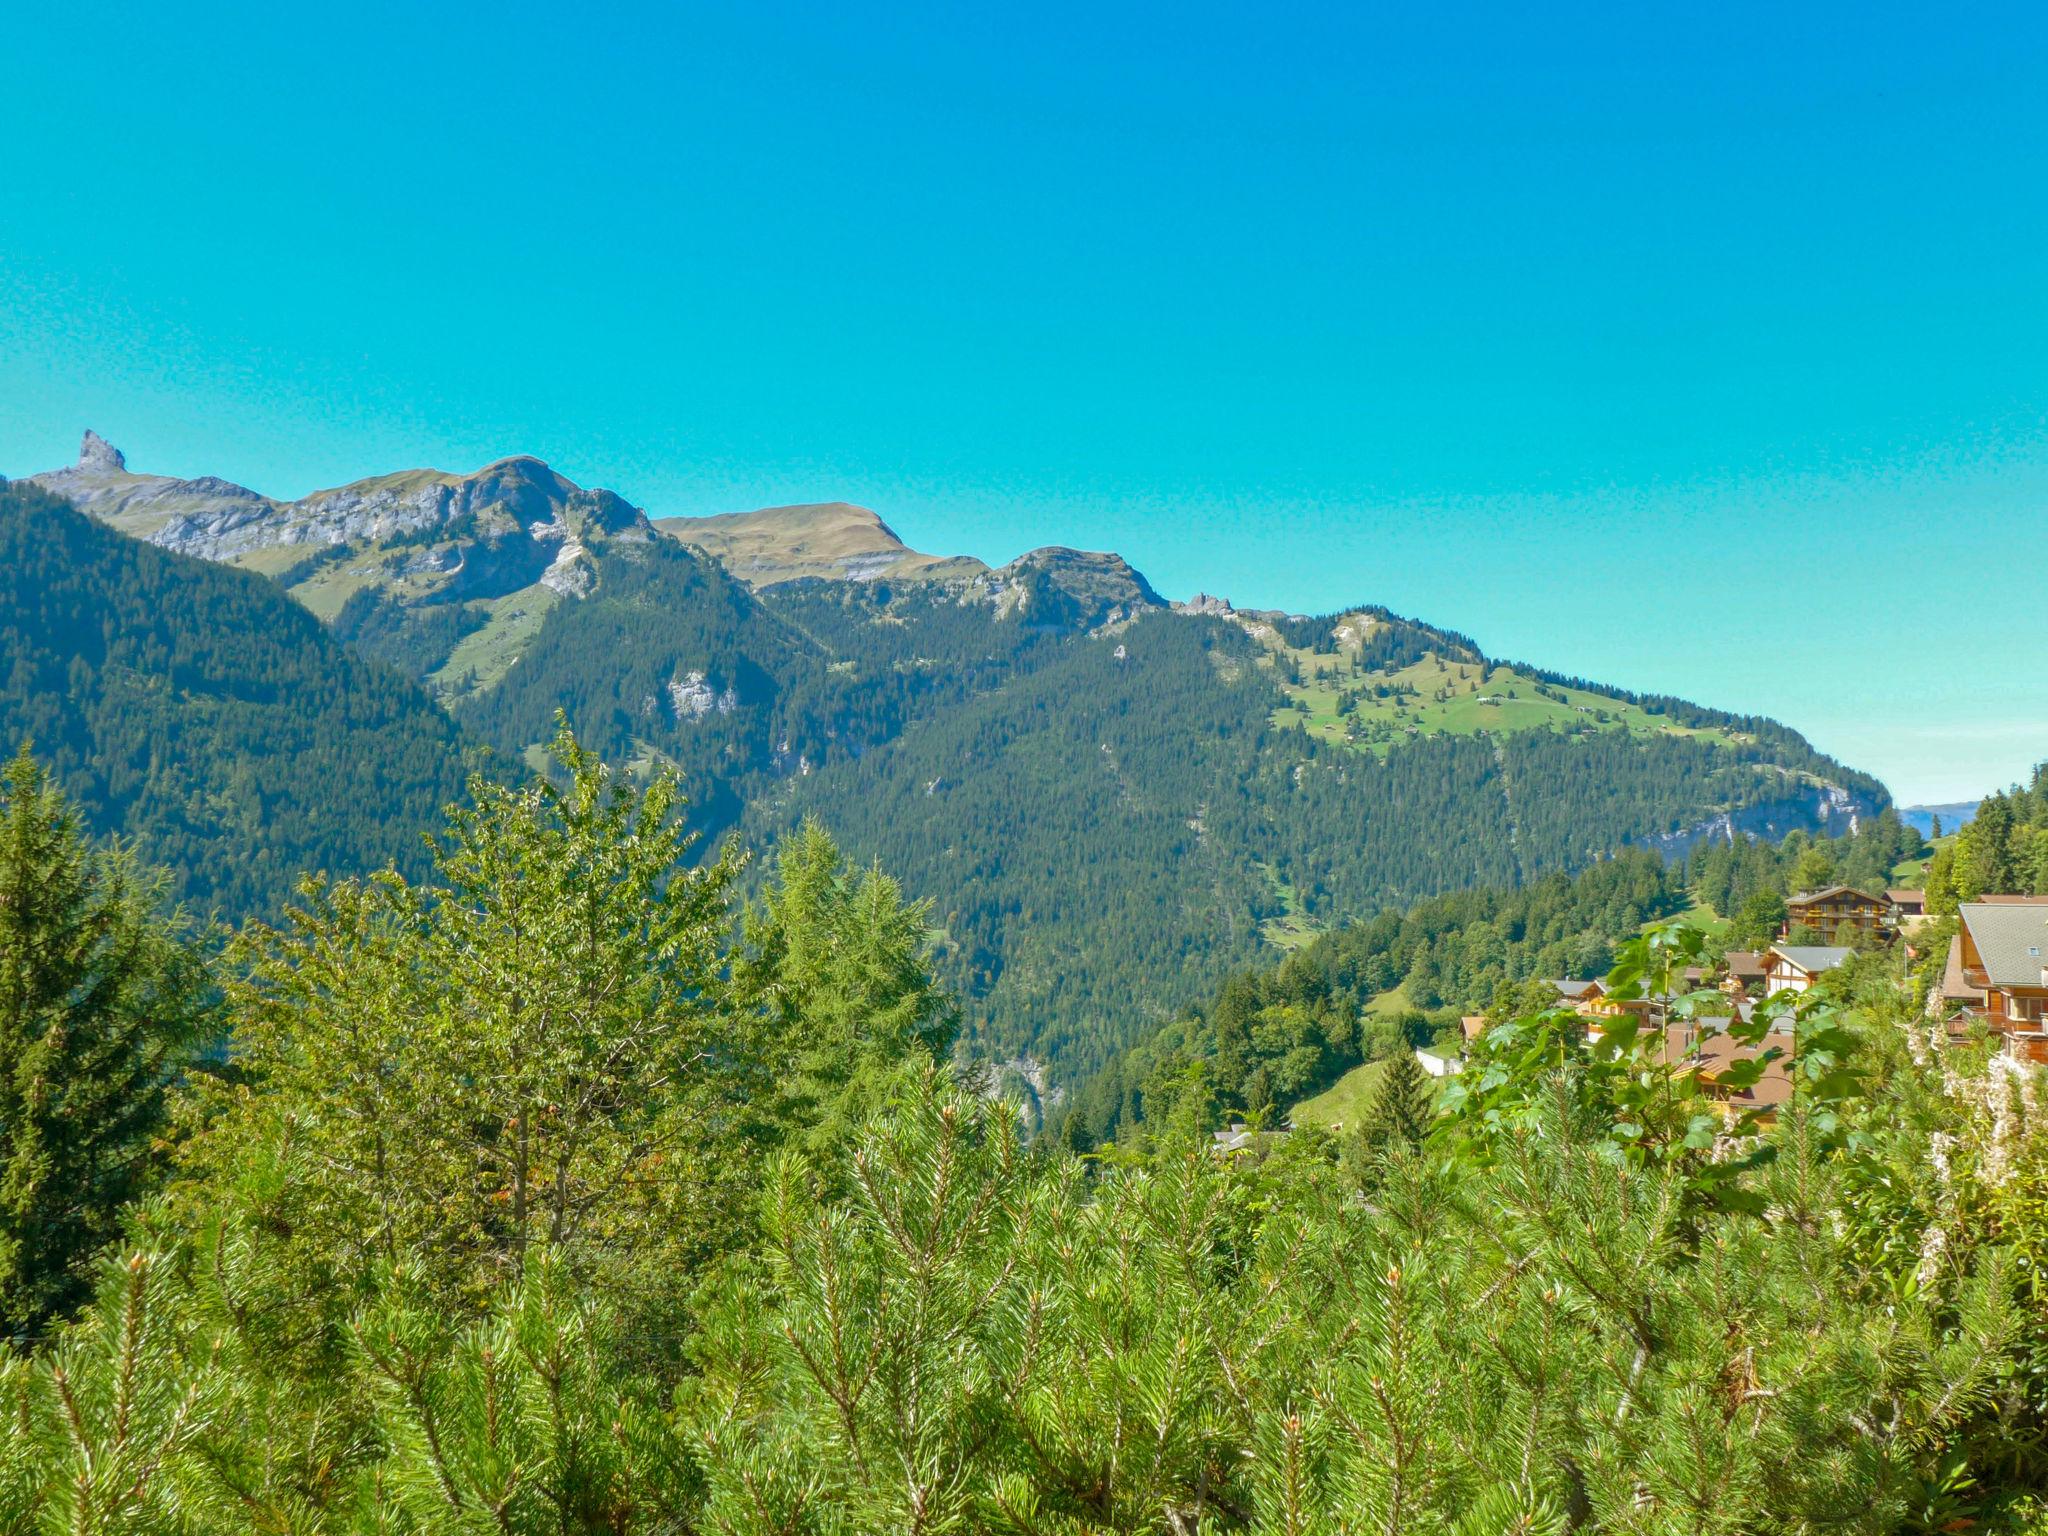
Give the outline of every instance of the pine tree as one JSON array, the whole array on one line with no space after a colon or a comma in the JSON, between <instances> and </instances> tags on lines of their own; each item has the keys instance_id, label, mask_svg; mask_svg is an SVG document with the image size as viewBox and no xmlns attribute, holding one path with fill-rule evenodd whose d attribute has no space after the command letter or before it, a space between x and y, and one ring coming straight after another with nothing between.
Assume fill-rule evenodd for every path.
<instances>
[{"instance_id":1,"label":"pine tree","mask_svg":"<svg viewBox=\"0 0 2048 1536\"><path fill-rule=\"evenodd\" d=\"M369 882L312 883L286 929L245 935L248 976L234 980L237 1067L262 1093L225 1095L225 1114L198 1153L230 1171L258 1155L289 1171L273 1198L312 1261L387 1262L416 1247L446 1266L449 1282L520 1268L532 1249L567 1246L621 1260L642 1256L646 1272L666 1284L691 1236L726 1230L719 1199L742 1175L741 1164L707 1145L757 1083L749 1042L735 1037L722 981L736 853L691 868L675 780L661 775L635 795L562 727L553 747L556 776L511 789L478 776L434 852L435 883L411 884L393 872Z\"/></svg>"},{"instance_id":2,"label":"pine tree","mask_svg":"<svg viewBox=\"0 0 2048 1536\"><path fill-rule=\"evenodd\" d=\"M1429 1083L1410 1049L1397 1052L1389 1061L1362 1129L1368 1144L1382 1149L1398 1142L1411 1147L1419 1145L1426 1136L1433 1113Z\"/></svg>"},{"instance_id":3,"label":"pine tree","mask_svg":"<svg viewBox=\"0 0 2048 1536\"><path fill-rule=\"evenodd\" d=\"M781 845L774 879L745 920L748 953L734 965L738 992L766 1016L770 1038L761 1045L773 1065L775 1114L784 1130L796 1130L813 1153L842 1138L872 1105L877 1084L907 1059L945 1060L958 1024L957 1010L929 973L929 902L906 903L896 882L874 867L850 876L833 841L816 820L807 820Z\"/></svg>"},{"instance_id":4,"label":"pine tree","mask_svg":"<svg viewBox=\"0 0 2048 1536\"><path fill-rule=\"evenodd\" d=\"M164 1089L206 1019L204 967L171 922L156 918L161 881L144 875L123 847L95 848L85 839L69 806L25 748L0 774L0 1329L29 1333L83 1302L90 1290L89 1261L116 1236L122 1210L147 1185L155 1164L152 1143L164 1119Z\"/></svg>"}]
</instances>

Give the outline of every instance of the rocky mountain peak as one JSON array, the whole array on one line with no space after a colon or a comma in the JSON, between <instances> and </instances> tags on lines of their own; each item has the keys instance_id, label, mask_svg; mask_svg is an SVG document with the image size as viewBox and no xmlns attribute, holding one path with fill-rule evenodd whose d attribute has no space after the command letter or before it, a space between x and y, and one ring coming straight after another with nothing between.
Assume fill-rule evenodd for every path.
<instances>
[{"instance_id":1,"label":"rocky mountain peak","mask_svg":"<svg viewBox=\"0 0 2048 1536\"><path fill-rule=\"evenodd\" d=\"M85 471L108 474L123 473L126 469L125 455L88 427L84 432L77 468Z\"/></svg>"}]
</instances>

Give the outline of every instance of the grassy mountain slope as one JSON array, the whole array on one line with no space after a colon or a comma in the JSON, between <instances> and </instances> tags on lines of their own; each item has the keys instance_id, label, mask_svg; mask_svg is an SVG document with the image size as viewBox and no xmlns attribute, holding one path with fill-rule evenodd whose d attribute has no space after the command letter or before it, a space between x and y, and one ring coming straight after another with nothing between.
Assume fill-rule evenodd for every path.
<instances>
[{"instance_id":1,"label":"grassy mountain slope","mask_svg":"<svg viewBox=\"0 0 2048 1536\"><path fill-rule=\"evenodd\" d=\"M180 894L199 908L246 912L280 901L303 870L356 870L417 856L419 833L460 790L460 737L451 721L418 688L339 645L305 610L259 576L188 558L122 536L35 487L0 483L0 743L31 739L98 830L133 836L145 857L173 870Z\"/></svg>"},{"instance_id":2,"label":"grassy mountain slope","mask_svg":"<svg viewBox=\"0 0 2048 1536\"><path fill-rule=\"evenodd\" d=\"M284 503L214 477L182 480L130 472L120 452L88 431L78 464L33 479L118 530L170 550L238 566L274 578L356 649L423 681L444 697L456 698L497 683L558 599L583 595L595 584L595 555L602 546L654 539L644 516L608 490L585 491L533 457L508 457L467 476L426 469L375 476Z\"/></svg>"},{"instance_id":3,"label":"grassy mountain slope","mask_svg":"<svg viewBox=\"0 0 2048 1536\"><path fill-rule=\"evenodd\" d=\"M656 529L708 553L751 585L762 586L808 578L864 580L968 577L986 571L984 563L967 557L945 558L911 550L873 511L846 503L822 503L769 508L756 511L695 518L679 517L656 520Z\"/></svg>"}]
</instances>

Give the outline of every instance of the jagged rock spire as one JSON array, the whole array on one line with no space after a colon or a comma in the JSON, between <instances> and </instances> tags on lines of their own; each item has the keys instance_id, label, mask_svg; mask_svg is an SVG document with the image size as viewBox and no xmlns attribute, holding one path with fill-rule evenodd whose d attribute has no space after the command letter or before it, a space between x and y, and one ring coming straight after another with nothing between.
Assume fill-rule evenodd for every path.
<instances>
[{"instance_id":1,"label":"jagged rock spire","mask_svg":"<svg viewBox=\"0 0 2048 1536\"><path fill-rule=\"evenodd\" d=\"M108 473L125 472L125 456L89 427L84 433L78 464L79 469Z\"/></svg>"}]
</instances>

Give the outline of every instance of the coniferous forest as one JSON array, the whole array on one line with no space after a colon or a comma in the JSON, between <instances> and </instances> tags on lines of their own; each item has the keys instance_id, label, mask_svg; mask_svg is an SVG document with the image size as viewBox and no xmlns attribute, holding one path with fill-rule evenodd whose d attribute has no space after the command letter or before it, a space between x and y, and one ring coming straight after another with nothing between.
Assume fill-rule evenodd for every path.
<instances>
[{"instance_id":1,"label":"coniferous forest","mask_svg":"<svg viewBox=\"0 0 2048 1536\"><path fill-rule=\"evenodd\" d=\"M2048 1536L2048 693L2031 572L2048 562L2047 7L1361 5L450 4L6 9L0 40L0 1536Z\"/></svg>"},{"instance_id":2,"label":"coniferous forest","mask_svg":"<svg viewBox=\"0 0 2048 1536\"><path fill-rule=\"evenodd\" d=\"M1625 1020L1594 1041L1570 1012L1504 1015L1436 1101L1397 1073L1359 1138L1300 1131L1218 1156L1203 1120L1179 1113L1129 1124L1095 1155L1020 1134L1015 1106L974 1092L951 1059L958 1012L928 971L929 911L805 826L747 896L737 849L693 857L671 778L616 774L562 729L544 775L473 781L419 874L306 882L290 912L212 949L159 913L160 884L87 835L62 793L24 756L0 785L0 1130L0 1399L0 1529L57 1532L363 1532L2010 1531L2039 1529L2048 1392L2048 1145L2035 1084L1923 1021L1881 955L1759 1013L1754 1035L1793 1041L1794 1097L1774 1117L1727 1113ZM1704 942L1680 922L1607 941L1587 938L1669 910L1676 877L1645 856L1455 909L1439 902L1296 956L1274 982L1233 983L1209 1021L1218 1058L1247 1049L1237 993L1280 998L1313 963L1331 991L1374 986L1394 964L1459 977L1459 938L1517 931L1540 959L1606 967L1616 996L1668 993Z\"/></svg>"}]
</instances>

